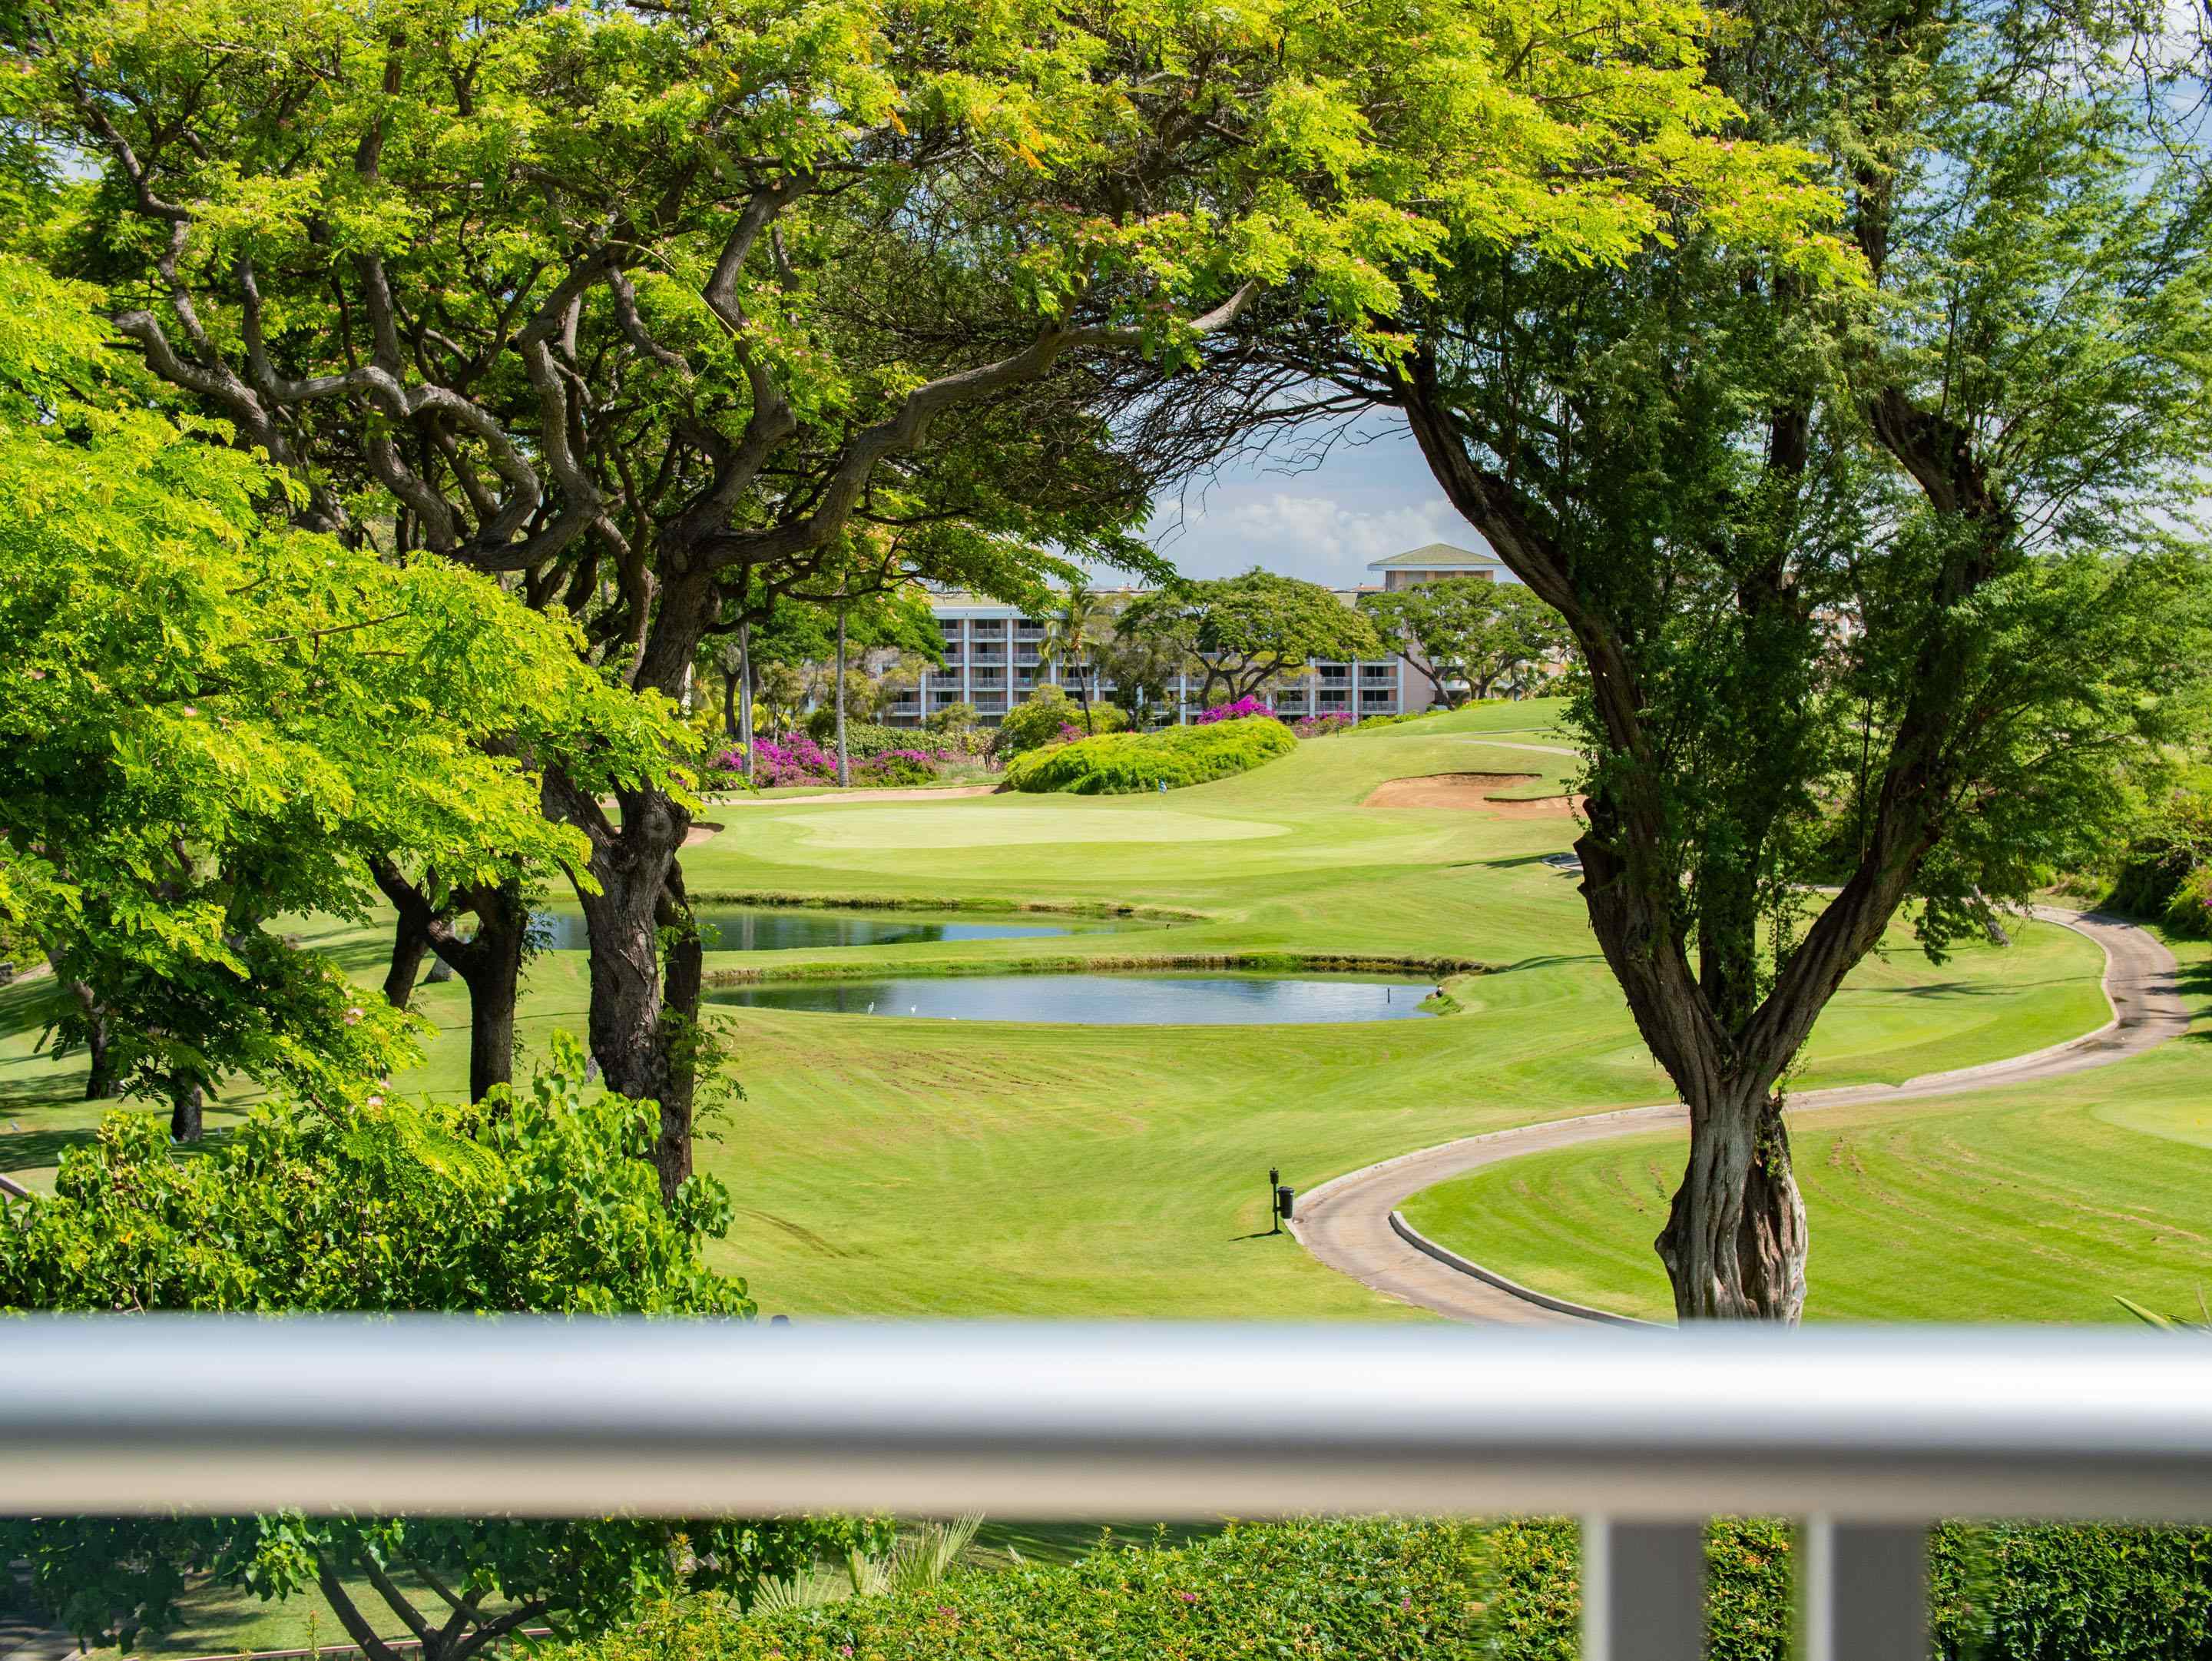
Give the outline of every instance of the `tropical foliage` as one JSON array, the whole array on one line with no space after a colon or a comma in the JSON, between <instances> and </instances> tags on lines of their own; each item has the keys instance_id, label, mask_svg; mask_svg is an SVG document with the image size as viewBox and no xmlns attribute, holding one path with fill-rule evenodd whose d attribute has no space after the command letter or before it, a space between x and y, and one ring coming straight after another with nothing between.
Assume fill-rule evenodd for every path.
<instances>
[{"instance_id":1,"label":"tropical foliage","mask_svg":"<svg viewBox=\"0 0 2212 1661\"><path fill-rule=\"evenodd\" d=\"M1264 717L1225 721L1214 725L1169 727L1148 734L1121 733L1102 735L1035 751L1017 757L1006 769L1006 787L1018 791L1111 794L1182 788L1235 775L1295 751L1297 741L1280 721Z\"/></svg>"},{"instance_id":2,"label":"tropical foliage","mask_svg":"<svg viewBox=\"0 0 2212 1661\"><path fill-rule=\"evenodd\" d=\"M1360 596L1359 605L1386 639L1398 644L1431 685L1437 702L1455 703L1463 697L1486 697L1510 675L1536 670L1565 650L1570 640L1557 612L1523 586L1462 575Z\"/></svg>"},{"instance_id":3,"label":"tropical foliage","mask_svg":"<svg viewBox=\"0 0 2212 1661\"><path fill-rule=\"evenodd\" d=\"M414 1055L414 1030L398 1010L361 996L330 964L292 948L270 925L283 913L363 916L375 898L368 861L404 860L435 891L541 879L581 858L586 843L539 813L539 777L553 758L601 788L650 776L680 788L682 740L665 703L613 687L581 658L573 627L519 606L489 580L428 557L392 560L271 517L287 481L222 440L226 429L153 406L154 383L116 350L97 292L0 256L0 635L7 659L0 721L0 912L53 962L58 1040L93 1050L94 1094L137 1086L184 1094L229 1074L334 1094L386 1074Z\"/></svg>"},{"instance_id":4,"label":"tropical foliage","mask_svg":"<svg viewBox=\"0 0 2212 1661\"><path fill-rule=\"evenodd\" d=\"M285 1098L262 1108L206 1157L180 1156L144 1116L110 1115L94 1145L65 1153L52 1198L0 1204L0 1310L268 1311L454 1310L750 1317L745 1284L708 1268L703 1249L728 1227L730 1200L714 1179L696 1177L665 1204L650 1161L657 1112L587 1080L581 1047L559 1034L550 1064L519 1092L503 1085L475 1104L397 1102L373 1093L311 1102ZM31 1561L36 1588L76 1634L125 1646L172 1618L180 1592L208 1573L274 1598L316 1585L374 1661L396 1661L380 1637L395 1620L422 1638L431 1661L460 1661L523 1626L602 1626L675 1589L680 1578L748 1591L758 1575L789 1574L821 1552L879 1542L879 1526L828 1519L779 1523L403 1519L286 1514L258 1517L47 1519L9 1524L0 1536ZM374 1615L344 1590L365 1578L389 1609Z\"/></svg>"},{"instance_id":5,"label":"tropical foliage","mask_svg":"<svg viewBox=\"0 0 2212 1661\"><path fill-rule=\"evenodd\" d=\"M1140 638L1159 636L1186 642L1199 667L1200 703L1243 700L1311 661L1346 662L1389 655L1389 647L1368 620L1326 587L1255 569L1240 576L1206 581L1182 581L1131 604L1120 620L1123 633Z\"/></svg>"}]
</instances>

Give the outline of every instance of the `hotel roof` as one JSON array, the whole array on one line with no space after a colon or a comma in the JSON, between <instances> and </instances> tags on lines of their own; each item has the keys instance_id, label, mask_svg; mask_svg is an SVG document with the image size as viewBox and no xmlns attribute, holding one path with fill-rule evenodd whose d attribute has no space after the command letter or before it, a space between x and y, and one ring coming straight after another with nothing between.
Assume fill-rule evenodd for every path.
<instances>
[{"instance_id":1,"label":"hotel roof","mask_svg":"<svg viewBox=\"0 0 2212 1661\"><path fill-rule=\"evenodd\" d=\"M1370 563L1369 570L1414 569L1461 569L1486 567L1503 568L1503 563L1491 551L1477 552L1442 543L1437 543Z\"/></svg>"}]
</instances>

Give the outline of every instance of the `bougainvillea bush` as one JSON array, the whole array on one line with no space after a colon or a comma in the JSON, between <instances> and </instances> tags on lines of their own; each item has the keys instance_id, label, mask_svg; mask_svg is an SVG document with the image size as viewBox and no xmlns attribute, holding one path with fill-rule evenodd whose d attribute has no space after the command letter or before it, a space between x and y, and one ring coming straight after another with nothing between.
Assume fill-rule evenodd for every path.
<instances>
[{"instance_id":1,"label":"bougainvillea bush","mask_svg":"<svg viewBox=\"0 0 2212 1661\"><path fill-rule=\"evenodd\" d=\"M1291 725L1295 736L1302 739L1328 736L1342 732L1357 724L1358 717L1347 712L1330 712L1325 714L1304 715Z\"/></svg>"},{"instance_id":2,"label":"bougainvillea bush","mask_svg":"<svg viewBox=\"0 0 2212 1661\"><path fill-rule=\"evenodd\" d=\"M835 787L837 773L836 755L803 732L756 740L753 788L796 786ZM936 779L938 767L962 763L967 757L957 745L933 742L927 747L897 747L861 755L848 745L850 779L856 788L927 785ZM732 744L713 760L711 786L744 788L744 746Z\"/></svg>"},{"instance_id":3,"label":"bougainvillea bush","mask_svg":"<svg viewBox=\"0 0 2212 1661\"><path fill-rule=\"evenodd\" d=\"M1276 719L1276 711L1270 705L1255 697L1248 696L1231 703L1210 708L1195 717L1194 724L1204 726L1226 721L1257 718Z\"/></svg>"},{"instance_id":4,"label":"bougainvillea bush","mask_svg":"<svg viewBox=\"0 0 2212 1661\"><path fill-rule=\"evenodd\" d=\"M1165 728L1150 734L1115 733L1033 751L1013 758L1005 770L1006 788L1022 791L1109 794L1181 788L1232 776L1294 751L1297 744L1286 726L1273 718L1250 718L1206 725Z\"/></svg>"}]
</instances>

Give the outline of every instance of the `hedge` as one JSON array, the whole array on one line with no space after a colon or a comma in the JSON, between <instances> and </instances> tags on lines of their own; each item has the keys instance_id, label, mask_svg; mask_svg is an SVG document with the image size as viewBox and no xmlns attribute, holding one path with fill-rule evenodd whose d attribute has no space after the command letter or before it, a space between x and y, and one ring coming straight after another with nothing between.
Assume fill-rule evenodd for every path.
<instances>
[{"instance_id":1,"label":"hedge","mask_svg":"<svg viewBox=\"0 0 2212 1661\"><path fill-rule=\"evenodd\" d=\"M1213 725L1170 727L1147 734L1109 733L1024 754L1006 764L1006 787L1020 791L1111 794L1186 787L1229 776L1295 751L1297 741L1280 721L1265 717L1221 721Z\"/></svg>"},{"instance_id":2,"label":"hedge","mask_svg":"<svg viewBox=\"0 0 2212 1661\"><path fill-rule=\"evenodd\" d=\"M1483 1530L1457 1524L1370 1521L1243 1527L1187 1547L1121 1546L1099 1551L1071 1566L1026 1565L1006 1571L963 1570L925 1590L747 1620L711 1595L667 1607L638 1627L569 1648L562 1661L1217 1661L1217 1658L1375 1658L1376 1661L1469 1661L1489 1653L1482 1631Z\"/></svg>"},{"instance_id":3,"label":"hedge","mask_svg":"<svg viewBox=\"0 0 2212 1661\"><path fill-rule=\"evenodd\" d=\"M1578 1542L1573 1523L1540 1519L1492 1524L1363 1519L1240 1526L1190 1546L1112 1545L1073 1565L958 1570L929 1590L748 1619L717 1595L662 1607L641 1625L566 1648L556 1661L1132 1661L1328 1657L1339 1661L1574 1661L1579 1653ZM1930 1536L1931 1629L1938 1661L2203 1661L2212 1654L2208 1623L2212 1531L2051 1525L1992 1527L1945 1524ZM1709 1661L1784 1661L1790 1651L1790 1530L1772 1519L1718 1522L1708 1533Z\"/></svg>"}]
</instances>

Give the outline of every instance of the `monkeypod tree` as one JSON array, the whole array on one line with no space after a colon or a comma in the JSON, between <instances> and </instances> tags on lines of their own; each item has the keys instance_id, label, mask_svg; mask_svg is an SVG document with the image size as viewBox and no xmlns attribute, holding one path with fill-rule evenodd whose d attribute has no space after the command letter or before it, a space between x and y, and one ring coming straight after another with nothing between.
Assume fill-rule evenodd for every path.
<instances>
[{"instance_id":1,"label":"monkeypod tree","mask_svg":"<svg viewBox=\"0 0 2212 1661\"><path fill-rule=\"evenodd\" d=\"M1574 6L1536 17L1476 0L1359 1L1314 14L1267 3L1199 9L1139 4L1100 15L1052 0L950 5L940 0L708 0L681 7L427 0L376 12L325 0L184 0L158 8L33 0L10 96L100 170L44 239L60 259L114 285L121 327L158 375L226 420L296 481L304 520L359 541L455 560L577 618L593 655L635 687L677 695L706 637L778 593L817 593L837 562L891 554L901 574L1013 596L1072 570L1037 551L1158 575L1129 538L1158 476L1220 452L1222 427L1205 398L1151 399L1146 420L1121 422L1131 389L1187 366L1263 293L1294 295L1374 354L1423 262L1448 234L1583 259L1618 255L1650 232L1644 179L1761 178L1690 134L1695 68L1676 60L1699 15L1680 0L1638 0L1595 26ZM690 1167L701 952L678 858L690 810L654 783L599 794L557 768L545 777L552 810L586 834L592 1050L615 1086L662 1105L660 1167L671 1194Z\"/></svg>"},{"instance_id":2,"label":"monkeypod tree","mask_svg":"<svg viewBox=\"0 0 2212 1661\"><path fill-rule=\"evenodd\" d=\"M1438 702L1452 703L1451 684L1464 680L1470 696L1480 699L1516 670L1546 661L1565 648L1568 639L1558 613L1524 587L1479 577L1451 577L1399 589L1361 594L1358 606L1385 638L1399 647L1429 682Z\"/></svg>"},{"instance_id":3,"label":"monkeypod tree","mask_svg":"<svg viewBox=\"0 0 2212 1661\"><path fill-rule=\"evenodd\" d=\"M0 1311L276 1312L457 1311L751 1318L745 1283L707 1267L705 1247L727 1230L729 1196L712 1178L695 1178L672 1206L663 1202L648 1156L658 1133L657 1111L590 1083L580 1045L559 1033L550 1065L518 1090L504 1085L471 1106L388 1102L375 1094L262 1106L210 1157L180 1158L143 1116L111 1114L93 1144L64 1153L52 1197L0 1202ZM320 1590L352 1642L374 1661L392 1661L417 1646L428 1661L466 1661L526 1628L577 1634L605 1628L685 1585L750 1594L760 1579L793 1576L821 1555L884 1544L886 1525L853 1519L544 1519L343 1517L283 1512L255 1517L31 1519L0 1524L0 1540L30 1561L34 1590L83 1642L131 1647L174 1622L181 1594L202 1581L240 1586L265 1599ZM416 1642L404 1648L385 1641L397 1624Z\"/></svg>"},{"instance_id":4,"label":"monkeypod tree","mask_svg":"<svg viewBox=\"0 0 2212 1661\"><path fill-rule=\"evenodd\" d=\"M1299 350L1279 335L1274 372L1323 374L1340 393L1401 409L1448 498L1570 630L1588 677L1574 708L1590 758L1582 884L1594 930L1644 1037L1691 1111L1690 1158L1657 1244L1682 1317L1798 1318L1807 1293L1808 1230L1789 1155L1784 1084L1822 1009L1907 906L1931 953L2099 848L2187 708L2205 660L2203 555L2189 537L2207 437L2212 277L2199 155L2176 152L2160 110L2175 93L2120 66L2154 59L2120 22L2073 10L1793 0L1753 6L1710 55L1744 155L1792 140L1832 199L1836 241L1747 204L1680 199L1659 251L1590 269L1470 246L1432 296L1404 313L1402 359L1365 362L1313 326Z\"/></svg>"},{"instance_id":5,"label":"monkeypod tree","mask_svg":"<svg viewBox=\"0 0 2212 1661\"><path fill-rule=\"evenodd\" d=\"M626 764L666 776L666 715L607 682L579 658L574 629L520 607L489 581L437 560L387 561L284 522L287 482L205 428L149 406L156 386L114 346L96 292L3 257L0 263L0 913L44 947L55 966L57 1037L91 1052L93 1095L143 1087L176 1100L178 1135L192 1136L204 1088L228 1072L322 1095L381 1076L414 1053L412 1028L392 1010L362 999L334 965L274 932L277 916L319 912L359 919L371 897L365 861L400 861L457 884L500 884L584 856L582 838L542 817L533 756L586 754L594 777L611 783Z\"/></svg>"},{"instance_id":6,"label":"monkeypod tree","mask_svg":"<svg viewBox=\"0 0 2212 1661\"><path fill-rule=\"evenodd\" d=\"M1390 648L1367 618L1323 586L1255 569L1237 577L1176 583L1133 603L1121 617L1121 631L1134 638L1185 642L1202 678L1199 703L1232 703L1255 694L1279 678L1315 661L1349 661L1385 656Z\"/></svg>"}]
</instances>

